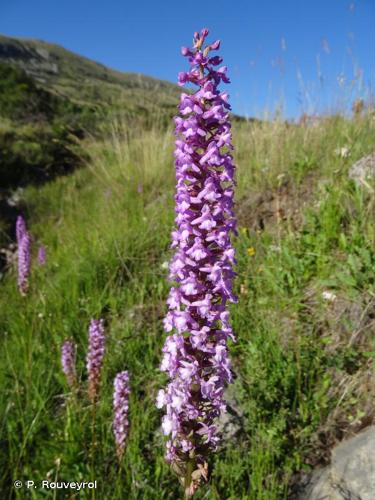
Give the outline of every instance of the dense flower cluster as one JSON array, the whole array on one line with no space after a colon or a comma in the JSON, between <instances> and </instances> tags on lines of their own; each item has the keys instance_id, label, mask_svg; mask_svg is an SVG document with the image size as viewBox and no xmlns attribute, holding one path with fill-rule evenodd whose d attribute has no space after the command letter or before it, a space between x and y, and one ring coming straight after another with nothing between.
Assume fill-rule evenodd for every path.
<instances>
[{"instance_id":1,"label":"dense flower cluster","mask_svg":"<svg viewBox=\"0 0 375 500\"><path fill-rule=\"evenodd\" d=\"M66 377L69 386L73 388L76 384L76 368L75 351L75 347L72 341L67 339L64 342L61 349L61 361L62 369Z\"/></svg>"},{"instance_id":2,"label":"dense flower cluster","mask_svg":"<svg viewBox=\"0 0 375 500\"><path fill-rule=\"evenodd\" d=\"M230 107L227 94L218 90L220 82L229 83L225 66L218 67L222 61L221 57L210 55L210 51L219 49L219 40L203 48L208 29L194 34L193 49L182 48L182 54L188 58L191 67L189 72L179 74L179 84L191 83L199 86L195 93L182 93L179 106L181 116L175 117L176 143L175 155L176 175L176 229L172 234L172 247L176 250L170 264L170 279L175 285L171 288L168 300L169 311L164 321L165 330L171 333L164 344L161 370L168 373L170 381L166 389L159 391L157 406L167 408L162 424L164 434L169 436L166 459L184 476L185 487L192 493L202 477L207 473L206 455L216 448L219 440L215 420L226 407L223 395L225 385L231 381L231 370L227 346L228 337L233 338L226 302L236 302L232 289L234 273L235 253L230 240L231 233L236 233L236 223L233 211L234 177L235 169L232 156L231 127L228 114Z\"/></svg>"},{"instance_id":3,"label":"dense flower cluster","mask_svg":"<svg viewBox=\"0 0 375 500\"><path fill-rule=\"evenodd\" d=\"M28 288L29 284L28 279L30 271L31 259L30 249L31 245L31 241L30 236L26 228L25 222L22 216L18 216L16 223L16 235L18 252L18 286L19 290L22 295L26 295Z\"/></svg>"},{"instance_id":4,"label":"dense flower cluster","mask_svg":"<svg viewBox=\"0 0 375 500\"><path fill-rule=\"evenodd\" d=\"M127 371L122 371L116 375L114 382L113 405L114 416L113 423L113 430L115 438L118 459L121 460L125 449L129 428L128 414L129 406L129 395L130 391L129 382L129 375Z\"/></svg>"},{"instance_id":5,"label":"dense flower cluster","mask_svg":"<svg viewBox=\"0 0 375 500\"><path fill-rule=\"evenodd\" d=\"M89 385L88 390L89 396L92 403L96 402L100 381L101 372L105 350L105 338L104 323L103 319L97 320L92 319L89 328L89 337L88 350L86 362L87 362L88 381Z\"/></svg>"}]
</instances>

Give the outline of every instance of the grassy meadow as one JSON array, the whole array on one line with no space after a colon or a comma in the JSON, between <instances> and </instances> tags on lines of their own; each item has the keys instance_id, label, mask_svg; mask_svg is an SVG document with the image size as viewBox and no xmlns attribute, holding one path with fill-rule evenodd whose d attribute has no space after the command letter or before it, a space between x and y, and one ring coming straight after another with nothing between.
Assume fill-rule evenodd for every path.
<instances>
[{"instance_id":1,"label":"grassy meadow","mask_svg":"<svg viewBox=\"0 0 375 500\"><path fill-rule=\"evenodd\" d=\"M86 139L82 145L88 158L86 167L39 187L31 186L24 190L25 217L33 240L33 264L28 297L21 297L16 287L16 269L11 266L0 283L0 354L1 414L0 490L3 498L176 499L182 495L178 482L164 462L163 438L160 429L161 413L155 406L156 391L165 384L165 376L158 370L165 335L162 324L168 290L167 266L174 211L173 131L131 129L116 121L105 141ZM347 176L351 163L372 151L375 140L375 117L369 113L351 120L334 115L309 124L294 125L279 121L235 124L233 133L238 183L236 201L239 233L235 241L238 257L236 288L240 302L230 307L237 340L230 348L236 382L227 390L234 430L211 461L211 481L197 493L196 499L275 500L290 498L294 486L312 467L327 462L331 445L367 425L372 417L370 382L374 370L375 342L375 211L373 190L355 185ZM90 318L105 318L107 343L100 397L93 429L92 408L87 397L85 359ZM127 369L131 373L130 437L122 464L117 463L112 432L112 385L116 372ZM59 348L66 337L77 342L77 362L81 387L78 393L71 393L61 369ZM97 481L97 489L80 492L13 488L13 480ZM47 265L38 267L36 255L39 244L47 246Z\"/></svg>"}]
</instances>

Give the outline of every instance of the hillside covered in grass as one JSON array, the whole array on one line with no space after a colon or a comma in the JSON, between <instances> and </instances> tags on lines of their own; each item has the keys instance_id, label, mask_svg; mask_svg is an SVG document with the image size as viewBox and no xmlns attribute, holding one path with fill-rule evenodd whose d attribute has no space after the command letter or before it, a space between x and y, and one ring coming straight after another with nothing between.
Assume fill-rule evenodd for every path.
<instances>
[{"instance_id":1,"label":"hillside covered in grass","mask_svg":"<svg viewBox=\"0 0 375 500\"><path fill-rule=\"evenodd\" d=\"M0 165L1 188L14 188L48 180L55 176L70 172L80 164L79 151L77 139L83 137L85 131L89 129L90 123L94 118L94 112L88 108L83 108L65 98L60 97L38 87L33 79L20 69L0 62L0 146L1 150Z\"/></svg>"},{"instance_id":2,"label":"hillside covered in grass","mask_svg":"<svg viewBox=\"0 0 375 500\"><path fill-rule=\"evenodd\" d=\"M159 412L155 406L156 393L166 381L159 368L164 337L162 322L168 289L167 266L173 218L174 175L172 130L129 130L115 122L110 139L83 142L88 167L38 188L30 186L23 193L24 212L33 241L33 265L28 296L20 297L16 284L16 273L11 263L0 284L0 382L3 396L1 402L1 492L25 498L11 486L14 479L97 480L96 498L170 499L179 497L179 485L165 464ZM375 138L375 119L368 114L353 120L330 116L310 125L292 125L281 122L236 124L233 131L237 169L236 211L240 230L235 242L238 260L236 286L240 302L231 309L237 341L230 346L235 382L228 392L229 420L223 423L224 442L210 465L214 475L196 498L277 500L290 497L298 480L314 466L327 462L332 445L369 424L373 418L373 389L375 338L375 253L374 198L371 191L357 185L347 176L351 163L372 151ZM100 400L93 431L92 409L87 398L85 361L89 320L101 317L105 318L107 341ZM116 461L111 425L112 384L116 372L126 369L130 371L131 385L129 442L121 468ZM78 376L81 386L78 396L70 391L61 369L60 350L65 337L77 343ZM35 256L40 244L46 246L47 265L38 267ZM30 491L30 498L38 498L38 491ZM350 153L339 153L344 146Z\"/></svg>"},{"instance_id":3,"label":"hillside covered in grass","mask_svg":"<svg viewBox=\"0 0 375 500\"><path fill-rule=\"evenodd\" d=\"M149 129L153 127L164 129L169 125L175 113L180 91L177 85L139 74L119 72L71 52L60 46L38 40L13 38L0 35L0 165L1 189L12 189L32 183L46 182L55 176L70 172L82 164L86 152L79 145L79 140L89 136L102 137L112 134L113 124L119 121L131 128ZM0 209L0 224L3 215ZM2 194L0 190L0 204Z\"/></svg>"},{"instance_id":4,"label":"hillside covered in grass","mask_svg":"<svg viewBox=\"0 0 375 500\"><path fill-rule=\"evenodd\" d=\"M22 69L37 82L40 87L53 93L64 97L81 106L93 107L98 110L105 109L112 117L120 113L121 116L127 115L132 118L142 117L145 119L159 115L173 116L179 94L178 87L172 83L135 73L123 73L112 69L69 51L60 46L39 40L14 38L0 35L0 61Z\"/></svg>"},{"instance_id":5,"label":"hillside covered in grass","mask_svg":"<svg viewBox=\"0 0 375 500\"><path fill-rule=\"evenodd\" d=\"M0 171L2 188L12 188L49 179L55 175L70 171L80 164L80 154L84 153L78 150L76 139L90 134L103 135L118 116L146 128L153 122L166 126L175 112L179 89L175 85L141 75L121 73L70 52L59 46L35 40L24 40L0 36L0 144L1 150Z\"/></svg>"},{"instance_id":6,"label":"hillside covered in grass","mask_svg":"<svg viewBox=\"0 0 375 500\"><path fill-rule=\"evenodd\" d=\"M165 129L175 112L178 96L178 87L170 83L141 75L116 71L66 50L60 46L37 40L12 38L0 35L0 249L4 250L13 241L15 217L22 208L11 202L11 207L8 202L12 197L15 190L31 184L40 185L58 176L70 173L86 161L86 150L79 145L83 138L108 136L112 134L113 124L120 119L130 128L138 127L145 129L155 126ZM0 271L4 255L0 253Z\"/></svg>"}]
</instances>

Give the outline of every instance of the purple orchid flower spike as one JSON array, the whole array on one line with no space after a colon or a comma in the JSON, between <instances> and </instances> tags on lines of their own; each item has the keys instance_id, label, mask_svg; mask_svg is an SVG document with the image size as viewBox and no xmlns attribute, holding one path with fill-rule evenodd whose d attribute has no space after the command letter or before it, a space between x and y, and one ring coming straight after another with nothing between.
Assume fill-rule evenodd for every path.
<instances>
[{"instance_id":1,"label":"purple orchid flower spike","mask_svg":"<svg viewBox=\"0 0 375 500\"><path fill-rule=\"evenodd\" d=\"M38 250L38 254L37 257L38 263L40 266L44 266L46 263L46 249L44 245L41 245Z\"/></svg>"},{"instance_id":2,"label":"purple orchid flower spike","mask_svg":"<svg viewBox=\"0 0 375 500\"><path fill-rule=\"evenodd\" d=\"M121 461L125 450L129 427L128 413L129 409L129 396L130 392L129 383L129 375L127 371L124 371L117 374L114 381L113 406L114 415L113 424L113 429L115 440L118 460Z\"/></svg>"},{"instance_id":3,"label":"purple orchid flower spike","mask_svg":"<svg viewBox=\"0 0 375 500\"><path fill-rule=\"evenodd\" d=\"M177 473L184 486L186 497L192 496L202 481L208 478L208 455L217 448L220 439L215 422L221 412L225 411L224 390L232 378L227 343L228 338L234 339L229 320L227 302L237 302L232 290L234 274L235 253L231 243L231 235L237 233L233 205L235 167L231 153L232 143L228 95L218 89L220 82L229 83L225 66L217 68L221 63L221 57L209 55L211 50L217 50L220 45L219 41L203 47L209 30L194 33L193 48L183 48L182 53L190 62L190 71L179 74L179 84L191 83L198 87L195 93L182 93L179 106L180 116L175 118L176 144L175 155L176 177L176 229L172 234L172 248L176 251L170 263L170 279L173 283L168 300L169 310L164 321L165 330L170 334L165 341L161 370L169 375L169 384L158 393L157 406L166 410L162 423L163 433L168 436L166 459Z\"/></svg>"},{"instance_id":4,"label":"purple orchid flower spike","mask_svg":"<svg viewBox=\"0 0 375 500\"><path fill-rule=\"evenodd\" d=\"M90 400L94 404L96 403L98 395L105 348L105 338L104 323L103 319L97 320L92 319L89 328L89 338L87 358L88 386L88 392Z\"/></svg>"},{"instance_id":5,"label":"purple orchid flower spike","mask_svg":"<svg viewBox=\"0 0 375 500\"><path fill-rule=\"evenodd\" d=\"M20 292L24 297L27 293L29 288L29 278L31 263L31 239L26 227L26 224L22 216L18 216L16 223L17 255L18 253L18 287Z\"/></svg>"},{"instance_id":6,"label":"purple orchid flower spike","mask_svg":"<svg viewBox=\"0 0 375 500\"><path fill-rule=\"evenodd\" d=\"M67 339L62 343L61 354L61 361L62 369L66 377L68 383L71 388L75 388L77 383L76 370L76 347L71 340Z\"/></svg>"}]
</instances>

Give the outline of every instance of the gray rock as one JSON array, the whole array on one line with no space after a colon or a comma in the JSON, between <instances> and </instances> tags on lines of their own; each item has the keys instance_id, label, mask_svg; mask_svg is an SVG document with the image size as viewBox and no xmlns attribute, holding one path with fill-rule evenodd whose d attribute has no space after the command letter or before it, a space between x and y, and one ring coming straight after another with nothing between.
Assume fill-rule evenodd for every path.
<instances>
[{"instance_id":1,"label":"gray rock","mask_svg":"<svg viewBox=\"0 0 375 500\"><path fill-rule=\"evenodd\" d=\"M227 411L222 413L219 418L217 423L216 423L218 431L222 436L222 440L224 444L228 443L239 436L239 435L243 430L243 419L237 408L227 403Z\"/></svg>"},{"instance_id":2,"label":"gray rock","mask_svg":"<svg viewBox=\"0 0 375 500\"><path fill-rule=\"evenodd\" d=\"M349 171L349 177L354 180L356 184L364 186L369 187L371 182L375 179L375 151L367 156L362 158L356 162L352 165Z\"/></svg>"},{"instance_id":3,"label":"gray rock","mask_svg":"<svg viewBox=\"0 0 375 500\"><path fill-rule=\"evenodd\" d=\"M223 446L239 438L244 429L244 417L243 410L237 398L237 393L236 384L230 384L225 391L225 399L227 407L227 412L222 412L216 424L218 431L222 436L222 442Z\"/></svg>"},{"instance_id":4,"label":"gray rock","mask_svg":"<svg viewBox=\"0 0 375 500\"><path fill-rule=\"evenodd\" d=\"M299 496L299 500L375 500L375 426L371 426L356 436L341 443L332 452L332 460L331 465L323 469L315 471L312 476L308 486Z\"/></svg>"},{"instance_id":5,"label":"gray rock","mask_svg":"<svg viewBox=\"0 0 375 500\"><path fill-rule=\"evenodd\" d=\"M342 497L337 494L333 489L331 483L330 469L328 468L320 469L314 472L308 485L306 489L299 495L298 500L342 500Z\"/></svg>"}]
</instances>

